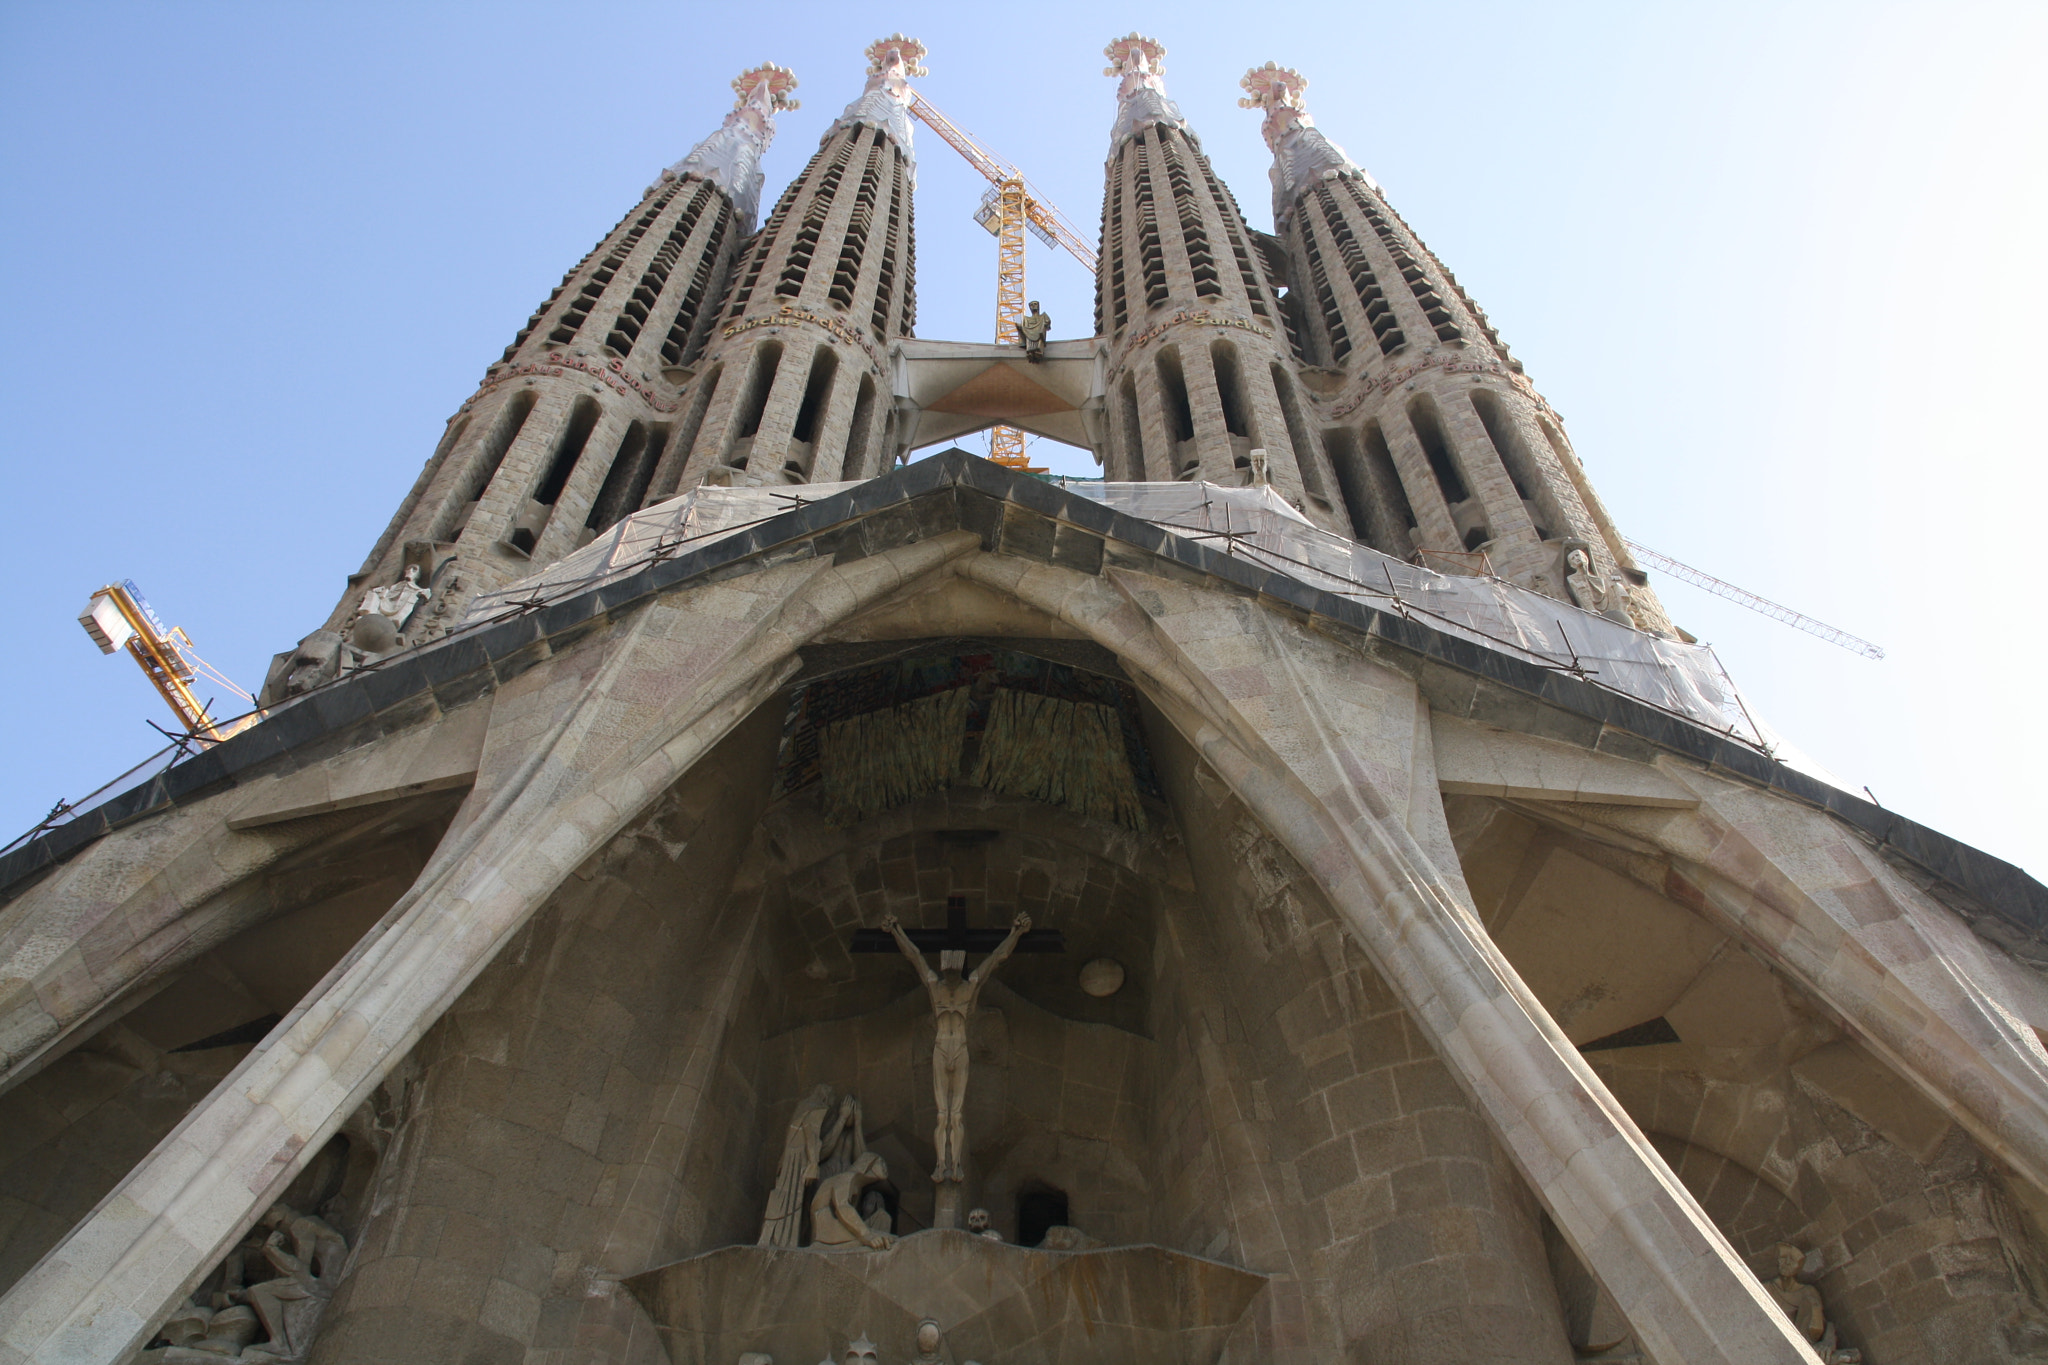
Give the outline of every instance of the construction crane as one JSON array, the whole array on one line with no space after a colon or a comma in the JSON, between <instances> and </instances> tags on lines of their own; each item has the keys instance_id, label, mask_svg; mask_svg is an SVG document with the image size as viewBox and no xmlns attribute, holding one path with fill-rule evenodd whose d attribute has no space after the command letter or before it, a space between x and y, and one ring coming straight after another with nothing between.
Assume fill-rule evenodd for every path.
<instances>
[{"instance_id":1,"label":"construction crane","mask_svg":"<svg viewBox=\"0 0 2048 1365\"><path fill-rule=\"evenodd\" d=\"M217 722L192 688L201 677L253 702L254 698L200 658L183 629L165 626L132 580L124 580L96 591L77 619L104 654L112 654L125 647L177 717L185 735L204 744L218 743L261 719L257 712L226 723Z\"/></svg>"},{"instance_id":2,"label":"construction crane","mask_svg":"<svg viewBox=\"0 0 2048 1365\"><path fill-rule=\"evenodd\" d=\"M1639 559L1676 578L1870 659L1883 660L1886 652L1873 643L1731 584L1631 540L1625 543Z\"/></svg>"},{"instance_id":3,"label":"construction crane","mask_svg":"<svg viewBox=\"0 0 2048 1365\"><path fill-rule=\"evenodd\" d=\"M1026 312L1026 231L1040 238L1046 245L1063 248L1094 273L1098 255L1071 222L1035 188L1014 164L995 155L913 89L910 111L992 183L973 217L998 240L998 277L995 340L1000 344L1015 343L1014 322ZM1022 430L999 424L991 430L991 460L1006 467L1031 470Z\"/></svg>"}]
</instances>

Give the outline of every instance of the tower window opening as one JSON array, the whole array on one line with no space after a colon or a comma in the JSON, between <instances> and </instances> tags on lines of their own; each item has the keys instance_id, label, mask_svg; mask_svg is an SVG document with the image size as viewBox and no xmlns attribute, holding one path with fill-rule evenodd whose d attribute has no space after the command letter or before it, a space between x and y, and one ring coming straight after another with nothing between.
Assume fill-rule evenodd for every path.
<instances>
[{"instance_id":1,"label":"tower window opening","mask_svg":"<svg viewBox=\"0 0 2048 1365\"><path fill-rule=\"evenodd\" d=\"M488 438L475 458L461 497L444 510L434 532L433 539L445 541L454 539L466 524L471 512L489 486L505 456L517 438L538 399L532 388L522 388L513 395L502 410Z\"/></svg>"},{"instance_id":2,"label":"tower window opening","mask_svg":"<svg viewBox=\"0 0 2048 1365\"><path fill-rule=\"evenodd\" d=\"M1142 432L1135 381L1133 376L1126 374L1120 387L1120 401L1124 466L1123 478L1139 482L1145 478L1145 467Z\"/></svg>"},{"instance_id":3,"label":"tower window opening","mask_svg":"<svg viewBox=\"0 0 2048 1365\"><path fill-rule=\"evenodd\" d=\"M687 465L711 401L722 377L723 367L718 365L697 380L683 421L676 432L668 469L652 471L661 476L660 486L651 485L642 500L641 506L672 496Z\"/></svg>"},{"instance_id":4,"label":"tower window opening","mask_svg":"<svg viewBox=\"0 0 2048 1365\"><path fill-rule=\"evenodd\" d=\"M1329 455L1338 488L1357 538L1386 554L1405 559L1413 550L1403 519L1409 514L1397 483L1390 493L1371 465L1354 432L1347 428L1328 428L1323 433L1324 446Z\"/></svg>"},{"instance_id":5,"label":"tower window opening","mask_svg":"<svg viewBox=\"0 0 2048 1365\"><path fill-rule=\"evenodd\" d=\"M1019 1188L1017 1199L1017 1239L1020 1246L1035 1247L1040 1245L1049 1229L1059 1226L1070 1226L1070 1209L1068 1196L1065 1192L1042 1182L1032 1181Z\"/></svg>"},{"instance_id":6,"label":"tower window opening","mask_svg":"<svg viewBox=\"0 0 2048 1365\"><path fill-rule=\"evenodd\" d=\"M1482 524L1469 529L1464 535L1463 542L1465 550L1469 552L1475 552L1490 539L1490 533L1486 525Z\"/></svg>"},{"instance_id":7,"label":"tower window opening","mask_svg":"<svg viewBox=\"0 0 2048 1365\"><path fill-rule=\"evenodd\" d=\"M903 303L898 324L898 336L913 337L917 312L915 267L916 260L915 218L913 213L906 213L904 238L905 244L902 291ZM907 199L909 192L906 175L899 171L899 182L906 186L900 193Z\"/></svg>"},{"instance_id":8,"label":"tower window opening","mask_svg":"<svg viewBox=\"0 0 2048 1365\"><path fill-rule=\"evenodd\" d=\"M749 438L757 433L778 371L783 349L779 342L769 341L762 344L755 352L753 370L737 416L734 435L738 438Z\"/></svg>"},{"instance_id":9,"label":"tower window opening","mask_svg":"<svg viewBox=\"0 0 2048 1365\"><path fill-rule=\"evenodd\" d=\"M621 356L629 354L650 317L658 308L670 274L694 233L704 208L715 192L709 183L700 182L695 192L682 208L661 246L650 261L615 323L606 344L608 349Z\"/></svg>"},{"instance_id":10,"label":"tower window opening","mask_svg":"<svg viewBox=\"0 0 2048 1365\"><path fill-rule=\"evenodd\" d=\"M876 390L872 375L863 375L857 390L856 399L842 454L840 478L848 480L869 477L869 428L872 424Z\"/></svg>"},{"instance_id":11,"label":"tower window opening","mask_svg":"<svg viewBox=\"0 0 2048 1365\"><path fill-rule=\"evenodd\" d=\"M625 518L640 506L667 441L669 430L664 424L648 425L637 421L630 424L622 437L598 494L584 523L590 531L601 533Z\"/></svg>"},{"instance_id":12,"label":"tower window opening","mask_svg":"<svg viewBox=\"0 0 2048 1365\"><path fill-rule=\"evenodd\" d=\"M1219 341L1212 344L1211 353L1226 430L1230 435L1250 439L1254 436L1248 417L1247 404L1236 349L1230 342Z\"/></svg>"},{"instance_id":13,"label":"tower window opening","mask_svg":"<svg viewBox=\"0 0 2048 1365\"><path fill-rule=\"evenodd\" d=\"M1161 131L1158 136L1158 145L1166 164L1168 179L1189 267L1198 297L1219 297L1222 293L1219 274L1187 168L1175 134Z\"/></svg>"},{"instance_id":14,"label":"tower window opening","mask_svg":"<svg viewBox=\"0 0 2048 1365\"><path fill-rule=\"evenodd\" d=\"M1207 157L1197 150L1194 158L1225 230L1252 312L1261 318L1270 316L1261 280L1255 269L1244 233L1241 210L1215 173Z\"/></svg>"},{"instance_id":15,"label":"tower window opening","mask_svg":"<svg viewBox=\"0 0 2048 1365\"><path fill-rule=\"evenodd\" d=\"M1366 462L1365 469L1374 486L1379 490L1389 506L1398 514L1405 530L1412 532L1418 528L1418 523L1382 428L1377 421L1368 421L1364 427L1362 444Z\"/></svg>"},{"instance_id":16,"label":"tower window opening","mask_svg":"<svg viewBox=\"0 0 2048 1365\"><path fill-rule=\"evenodd\" d=\"M1134 195L1138 225L1139 250L1147 308L1162 306L1168 298L1162 242L1154 197L1146 134L1140 135L1128 144L1128 154L1135 170Z\"/></svg>"},{"instance_id":17,"label":"tower window opening","mask_svg":"<svg viewBox=\"0 0 2048 1365\"><path fill-rule=\"evenodd\" d=\"M1309 267L1310 283L1315 295L1319 315L1327 341L1330 363L1342 365L1352 352L1352 344L1335 291L1330 282L1313 225L1302 214L1299 224L1303 251Z\"/></svg>"},{"instance_id":18,"label":"tower window opening","mask_svg":"<svg viewBox=\"0 0 2048 1365\"><path fill-rule=\"evenodd\" d=\"M735 218L729 202L718 195L718 212L710 231L698 255L698 263L676 312L661 350L663 364L672 366L685 364L697 347L692 338L713 277L719 265L726 236Z\"/></svg>"},{"instance_id":19,"label":"tower window opening","mask_svg":"<svg viewBox=\"0 0 2048 1365\"><path fill-rule=\"evenodd\" d=\"M1317 186L1315 194L1329 236L1363 310L1382 354L1390 354L1407 342L1395 314L1385 298L1374 272L1335 196L1327 186ZM1304 221L1304 236L1313 240L1313 227Z\"/></svg>"},{"instance_id":20,"label":"tower window opening","mask_svg":"<svg viewBox=\"0 0 2048 1365\"><path fill-rule=\"evenodd\" d=\"M550 341L563 344L573 341L584 322L648 229L658 218L680 186L669 189L655 199L605 257L563 314L555 329L550 333Z\"/></svg>"},{"instance_id":21,"label":"tower window opening","mask_svg":"<svg viewBox=\"0 0 2048 1365\"><path fill-rule=\"evenodd\" d=\"M1420 262L1409 249L1407 240L1390 219L1391 209L1366 195L1355 181L1344 181L1351 195L1386 250L1439 339L1445 341L1461 340L1463 334L1449 310L1435 290Z\"/></svg>"},{"instance_id":22,"label":"tower window opening","mask_svg":"<svg viewBox=\"0 0 2048 1365\"><path fill-rule=\"evenodd\" d=\"M1177 442L1191 441L1194 437L1194 421L1178 348L1165 347L1158 354L1156 365L1171 436Z\"/></svg>"},{"instance_id":23,"label":"tower window opening","mask_svg":"<svg viewBox=\"0 0 2048 1365\"><path fill-rule=\"evenodd\" d=\"M771 251L798 193L808 181L812 169L824 154L822 148L806 165L804 172L791 182L780 197L765 224L753 237L747 247L746 265L728 310L728 317L737 318L744 313Z\"/></svg>"},{"instance_id":24,"label":"tower window opening","mask_svg":"<svg viewBox=\"0 0 2048 1365\"><path fill-rule=\"evenodd\" d=\"M796 441L810 443L815 441L819 421L830 397L838 364L838 355L828 347L821 346L814 354L803 397L796 417L792 434Z\"/></svg>"},{"instance_id":25,"label":"tower window opening","mask_svg":"<svg viewBox=\"0 0 2048 1365\"><path fill-rule=\"evenodd\" d=\"M875 334L885 339L888 335L890 312L893 300L899 250L902 210L908 192L899 175L892 175L888 222L880 270L878 276L871 325Z\"/></svg>"},{"instance_id":26,"label":"tower window opening","mask_svg":"<svg viewBox=\"0 0 2048 1365\"><path fill-rule=\"evenodd\" d=\"M1296 466L1305 492L1309 497L1325 506L1329 506L1329 495L1322 476L1313 438L1303 417L1293 383L1280 364L1274 361L1269 369L1294 453Z\"/></svg>"},{"instance_id":27,"label":"tower window opening","mask_svg":"<svg viewBox=\"0 0 2048 1365\"><path fill-rule=\"evenodd\" d=\"M514 548L529 555L535 550L539 539L551 519L554 506L559 500L577 466L600 417L600 409L595 401L586 397L576 400L557 440L554 450L541 479L530 496L528 505L517 517L507 539Z\"/></svg>"},{"instance_id":28,"label":"tower window opening","mask_svg":"<svg viewBox=\"0 0 2048 1365\"><path fill-rule=\"evenodd\" d=\"M1407 415L1425 454L1445 502L1453 505L1467 501L1471 495L1462 474L1458 468L1433 403L1427 396L1419 396L1407 406Z\"/></svg>"},{"instance_id":29,"label":"tower window opening","mask_svg":"<svg viewBox=\"0 0 2048 1365\"><path fill-rule=\"evenodd\" d=\"M1570 525L1554 482L1545 477L1536 453L1525 442L1522 429L1516 425L1499 395L1483 387L1476 387L1469 392L1471 401L1520 498L1529 506L1540 539L1551 539L1551 529Z\"/></svg>"},{"instance_id":30,"label":"tower window opening","mask_svg":"<svg viewBox=\"0 0 2048 1365\"><path fill-rule=\"evenodd\" d=\"M878 129L876 140L870 151L861 176L860 184L842 241L839 259L827 297L829 301L842 310L851 309L858 285L878 192L883 146Z\"/></svg>"}]
</instances>

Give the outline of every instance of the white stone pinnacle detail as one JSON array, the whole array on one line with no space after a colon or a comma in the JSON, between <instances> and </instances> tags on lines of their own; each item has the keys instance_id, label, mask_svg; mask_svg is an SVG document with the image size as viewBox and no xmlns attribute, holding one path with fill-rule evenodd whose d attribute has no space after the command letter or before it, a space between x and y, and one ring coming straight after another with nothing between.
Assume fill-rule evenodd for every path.
<instances>
[{"instance_id":1,"label":"white stone pinnacle detail","mask_svg":"<svg viewBox=\"0 0 2048 1365\"><path fill-rule=\"evenodd\" d=\"M1121 78L1118 91L1119 110L1111 135L1110 154L1114 155L1116 148L1142 125L1168 121L1186 131L1188 124L1178 105L1167 95L1163 79L1165 45L1134 32L1109 43L1103 51L1112 64L1104 69L1104 75Z\"/></svg>"},{"instance_id":2,"label":"white stone pinnacle detail","mask_svg":"<svg viewBox=\"0 0 2048 1365\"><path fill-rule=\"evenodd\" d=\"M915 163L910 108L914 95L908 80L929 74L921 59L929 52L923 43L898 32L870 44L864 52L869 61L866 86L861 96L848 105L839 119L828 129L821 143L840 130L861 122L880 127L895 141L910 162L914 185Z\"/></svg>"},{"instance_id":3,"label":"white stone pinnacle detail","mask_svg":"<svg viewBox=\"0 0 2048 1365\"><path fill-rule=\"evenodd\" d=\"M719 186L731 200L743 231L751 231L765 177L758 164L775 136L774 113L800 108L799 101L788 97L799 81L790 69L765 62L739 75L731 84L738 99L718 130L699 143L688 155L663 173L663 181L693 175Z\"/></svg>"},{"instance_id":4,"label":"white stone pinnacle detail","mask_svg":"<svg viewBox=\"0 0 2048 1365\"><path fill-rule=\"evenodd\" d=\"M1270 62L1250 70L1239 82L1249 97L1239 99L1240 108L1265 110L1262 133L1275 158L1271 171L1276 229L1282 223L1299 194L1313 182L1331 172L1359 174L1377 191L1377 183L1356 165L1341 148L1316 127L1301 95L1309 82L1298 71Z\"/></svg>"}]
</instances>

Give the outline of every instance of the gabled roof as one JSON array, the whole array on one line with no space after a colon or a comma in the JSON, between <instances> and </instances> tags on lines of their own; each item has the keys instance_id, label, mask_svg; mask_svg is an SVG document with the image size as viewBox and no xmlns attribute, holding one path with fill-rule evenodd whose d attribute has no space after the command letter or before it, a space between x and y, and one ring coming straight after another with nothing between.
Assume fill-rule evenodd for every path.
<instances>
[{"instance_id":1,"label":"gabled roof","mask_svg":"<svg viewBox=\"0 0 2048 1365\"><path fill-rule=\"evenodd\" d=\"M2048 941L2048 888L2012 865L1779 762L1764 750L1685 717L1454 630L1315 586L1316 574L1277 570L1180 531L954 449L576 591L470 627L350 674L276 711L264 721L0 857L0 902L115 827L415 726L473 700L669 591L810 557L847 562L960 529L976 532L989 552L1042 561L1091 575L1112 564L1169 576L1197 575L1210 587L1259 599L1312 629L1352 639L1381 662L1411 676L1436 711L1641 762L1663 751L1828 812L1863 833L1890 857L1918 869L1980 932L1999 942Z\"/></svg>"}]
</instances>

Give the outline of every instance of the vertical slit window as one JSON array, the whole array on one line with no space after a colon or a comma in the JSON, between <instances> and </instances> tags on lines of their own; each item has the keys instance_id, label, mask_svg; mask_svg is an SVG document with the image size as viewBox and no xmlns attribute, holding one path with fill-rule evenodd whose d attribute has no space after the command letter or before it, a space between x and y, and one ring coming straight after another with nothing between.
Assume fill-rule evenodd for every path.
<instances>
[{"instance_id":1,"label":"vertical slit window","mask_svg":"<svg viewBox=\"0 0 2048 1365\"><path fill-rule=\"evenodd\" d=\"M709 182L696 182L698 188L679 212L674 223L649 263L621 311L606 342L607 349L622 357L629 354L650 317L659 306L669 275L693 233L704 208L714 192Z\"/></svg>"},{"instance_id":2,"label":"vertical slit window","mask_svg":"<svg viewBox=\"0 0 2048 1365\"><path fill-rule=\"evenodd\" d=\"M665 425L648 425L637 421L630 424L622 437L604 481L586 519L586 527L593 532L601 532L616 524L639 507L667 439L668 429Z\"/></svg>"},{"instance_id":3,"label":"vertical slit window","mask_svg":"<svg viewBox=\"0 0 2048 1365\"><path fill-rule=\"evenodd\" d=\"M677 431L671 454L670 467L663 472L661 487L651 487L642 502L663 499L673 495L685 470L711 401L720 381L723 366L712 369L698 380L683 421Z\"/></svg>"},{"instance_id":4,"label":"vertical slit window","mask_svg":"<svg viewBox=\"0 0 2048 1365\"><path fill-rule=\"evenodd\" d=\"M734 437L742 439L750 438L757 433L778 371L783 349L779 342L764 342L756 351L752 375L736 416Z\"/></svg>"},{"instance_id":5,"label":"vertical slit window","mask_svg":"<svg viewBox=\"0 0 2048 1365\"><path fill-rule=\"evenodd\" d=\"M1317 186L1315 195L1325 226L1351 285L1352 292L1359 300L1381 352L1388 355L1406 343L1406 339L1359 242L1336 197L1327 186ZM1304 235L1313 240L1313 227L1302 214Z\"/></svg>"},{"instance_id":6,"label":"vertical slit window","mask_svg":"<svg viewBox=\"0 0 2048 1365\"><path fill-rule=\"evenodd\" d=\"M1268 289L1256 270L1245 235L1241 209L1214 171L1205 155L1196 151L1194 158L1223 224L1252 312L1261 318L1270 316L1266 298Z\"/></svg>"},{"instance_id":7,"label":"vertical slit window","mask_svg":"<svg viewBox=\"0 0 2048 1365\"><path fill-rule=\"evenodd\" d=\"M824 155L822 148L807 164L803 173L788 185L764 225L754 236L747 248L745 264L727 316L736 319L744 313L783 224L800 191L808 181L812 170Z\"/></svg>"},{"instance_id":8,"label":"vertical slit window","mask_svg":"<svg viewBox=\"0 0 2048 1365\"><path fill-rule=\"evenodd\" d=\"M534 390L526 388L515 393L502 410L489 438L476 458L461 498L444 511L432 538L443 541L452 540L466 524L470 512L483 495L536 404L537 398Z\"/></svg>"},{"instance_id":9,"label":"vertical slit window","mask_svg":"<svg viewBox=\"0 0 2048 1365\"><path fill-rule=\"evenodd\" d=\"M1128 144L1128 153L1135 171L1134 194L1138 228L1139 252L1144 281L1146 305L1149 309L1164 304L1168 297L1162 243L1153 191L1146 135L1140 135Z\"/></svg>"},{"instance_id":10,"label":"vertical slit window","mask_svg":"<svg viewBox=\"0 0 2048 1365\"><path fill-rule=\"evenodd\" d=\"M1162 131L1158 136L1158 145L1166 164L1168 179L1189 267L1198 297L1220 297L1222 291L1218 270L1185 161L1181 154L1176 134Z\"/></svg>"},{"instance_id":11,"label":"vertical slit window","mask_svg":"<svg viewBox=\"0 0 2048 1365\"><path fill-rule=\"evenodd\" d=\"M908 191L895 163L901 159L891 143L892 161L889 212L881 266L878 276L871 322L872 332L885 340L889 335L890 312L893 299L899 251L901 220Z\"/></svg>"},{"instance_id":12,"label":"vertical slit window","mask_svg":"<svg viewBox=\"0 0 2048 1365\"><path fill-rule=\"evenodd\" d=\"M841 136L837 150L823 173L814 183L804 214L787 252L774 292L778 297L795 298L801 293L827 217L831 211L838 187L853 153L870 130L879 138L880 132L860 125Z\"/></svg>"},{"instance_id":13,"label":"vertical slit window","mask_svg":"<svg viewBox=\"0 0 2048 1365\"><path fill-rule=\"evenodd\" d=\"M587 318L648 229L658 219L679 188L679 184L658 196L605 256L565 310L549 337L551 342L565 344L573 341Z\"/></svg>"},{"instance_id":14,"label":"vertical slit window","mask_svg":"<svg viewBox=\"0 0 2048 1365\"><path fill-rule=\"evenodd\" d=\"M1177 348L1167 347L1160 351L1157 358L1157 371L1172 439L1180 442L1191 441L1194 436L1194 424L1186 382Z\"/></svg>"},{"instance_id":15,"label":"vertical slit window","mask_svg":"<svg viewBox=\"0 0 2048 1365\"><path fill-rule=\"evenodd\" d=\"M1519 497L1527 506L1539 538L1551 540L1554 532L1562 533L1568 526L1554 488L1543 476L1532 453L1524 445L1520 433L1497 395L1483 388L1474 388L1469 395L1474 408Z\"/></svg>"},{"instance_id":16,"label":"vertical slit window","mask_svg":"<svg viewBox=\"0 0 2048 1365\"><path fill-rule=\"evenodd\" d=\"M795 420L792 436L797 442L812 443L816 439L818 424L829 401L838 363L837 353L827 346L820 346L814 353L803 397Z\"/></svg>"},{"instance_id":17,"label":"vertical slit window","mask_svg":"<svg viewBox=\"0 0 2048 1365\"><path fill-rule=\"evenodd\" d=\"M1143 453L1142 426L1134 377L1127 374L1123 379L1120 390L1120 403L1125 464L1123 478L1134 481L1144 480L1145 464Z\"/></svg>"},{"instance_id":18,"label":"vertical slit window","mask_svg":"<svg viewBox=\"0 0 2048 1365\"><path fill-rule=\"evenodd\" d=\"M1270 372L1304 489L1310 497L1326 505L1329 501L1312 436L1303 416L1291 379L1280 364L1271 363Z\"/></svg>"},{"instance_id":19,"label":"vertical slit window","mask_svg":"<svg viewBox=\"0 0 2048 1365\"><path fill-rule=\"evenodd\" d=\"M841 478L849 480L867 477L869 428L872 423L876 389L872 376L863 374L858 388L854 408L841 458Z\"/></svg>"},{"instance_id":20,"label":"vertical slit window","mask_svg":"<svg viewBox=\"0 0 2048 1365\"><path fill-rule=\"evenodd\" d=\"M1467 501L1471 495L1453 456L1433 402L1427 396L1418 396L1407 407L1407 415L1423 450L1445 502L1454 505Z\"/></svg>"},{"instance_id":21,"label":"vertical slit window","mask_svg":"<svg viewBox=\"0 0 2048 1365\"><path fill-rule=\"evenodd\" d=\"M1249 439L1254 435L1249 420L1247 402L1236 349L1230 342L1219 341L1212 344L1211 353L1226 430L1230 435Z\"/></svg>"},{"instance_id":22,"label":"vertical slit window","mask_svg":"<svg viewBox=\"0 0 2048 1365\"><path fill-rule=\"evenodd\" d=\"M1342 365L1351 353L1352 345L1343 314L1324 263L1323 254L1312 223L1303 214L1298 216L1303 253L1309 268L1310 284L1313 291L1330 362L1334 365Z\"/></svg>"},{"instance_id":23,"label":"vertical slit window","mask_svg":"<svg viewBox=\"0 0 2048 1365\"><path fill-rule=\"evenodd\" d=\"M851 308L857 290L869 235L873 222L885 141L878 132L865 164L853 207L842 240L840 256L828 294L828 300L842 310Z\"/></svg>"},{"instance_id":24,"label":"vertical slit window","mask_svg":"<svg viewBox=\"0 0 2048 1365\"><path fill-rule=\"evenodd\" d=\"M683 298L678 307L661 350L663 364L670 367L685 364L696 348L693 335L713 278L719 267L726 236L735 218L729 202L722 195L717 198L718 211L708 235L697 257L697 264Z\"/></svg>"}]
</instances>

